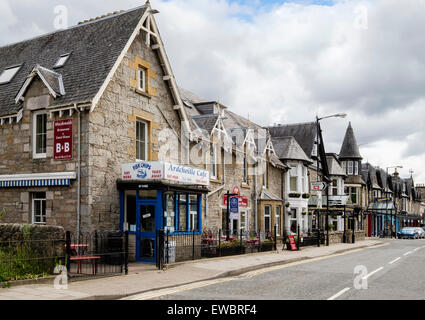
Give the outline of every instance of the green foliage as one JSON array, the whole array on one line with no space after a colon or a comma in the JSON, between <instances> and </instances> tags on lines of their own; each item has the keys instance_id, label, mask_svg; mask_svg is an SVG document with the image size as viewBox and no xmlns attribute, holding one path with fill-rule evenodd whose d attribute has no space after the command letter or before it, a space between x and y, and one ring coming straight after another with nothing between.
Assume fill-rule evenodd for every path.
<instances>
[{"instance_id":1,"label":"green foliage","mask_svg":"<svg viewBox=\"0 0 425 320\"><path fill-rule=\"evenodd\" d=\"M40 253L32 248L29 241L23 241L9 246L0 248L0 282L11 280L28 279L35 279L52 273L56 264L56 259L46 258L41 258ZM24 233L24 237L28 237L28 233Z\"/></svg>"},{"instance_id":2,"label":"green foliage","mask_svg":"<svg viewBox=\"0 0 425 320\"><path fill-rule=\"evenodd\" d=\"M232 248L239 247L241 246L241 242L240 240L236 240L234 241L227 241L221 242L219 246L217 247L226 248ZM245 246L245 242L243 240L242 242L242 246Z\"/></svg>"},{"instance_id":3,"label":"green foliage","mask_svg":"<svg viewBox=\"0 0 425 320\"><path fill-rule=\"evenodd\" d=\"M2 208L0 211L0 221L1 221L3 217L6 212L5 208Z\"/></svg>"}]
</instances>

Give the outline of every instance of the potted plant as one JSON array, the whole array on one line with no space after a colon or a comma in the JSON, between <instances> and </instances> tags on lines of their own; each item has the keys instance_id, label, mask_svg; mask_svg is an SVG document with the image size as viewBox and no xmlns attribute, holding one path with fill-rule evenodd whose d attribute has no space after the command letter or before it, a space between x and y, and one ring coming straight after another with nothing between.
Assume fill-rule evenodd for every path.
<instances>
[{"instance_id":1,"label":"potted plant","mask_svg":"<svg viewBox=\"0 0 425 320\"><path fill-rule=\"evenodd\" d=\"M305 211L303 211L302 214L304 216L308 213Z\"/></svg>"},{"instance_id":2,"label":"potted plant","mask_svg":"<svg viewBox=\"0 0 425 320\"><path fill-rule=\"evenodd\" d=\"M291 192L293 193L289 193L288 196L292 198L299 198L301 194L296 192Z\"/></svg>"},{"instance_id":3,"label":"potted plant","mask_svg":"<svg viewBox=\"0 0 425 320\"><path fill-rule=\"evenodd\" d=\"M303 195L302 193L302 198L306 199L310 198L311 195L308 193L304 193Z\"/></svg>"},{"instance_id":4,"label":"potted plant","mask_svg":"<svg viewBox=\"0 0 425 320\"><path fill-rule=\"evenodd\" d=\"M288 201L286 204L285 202L285 206L287 209L290 205L290 203Z\"/></svg>"}]
</instances>

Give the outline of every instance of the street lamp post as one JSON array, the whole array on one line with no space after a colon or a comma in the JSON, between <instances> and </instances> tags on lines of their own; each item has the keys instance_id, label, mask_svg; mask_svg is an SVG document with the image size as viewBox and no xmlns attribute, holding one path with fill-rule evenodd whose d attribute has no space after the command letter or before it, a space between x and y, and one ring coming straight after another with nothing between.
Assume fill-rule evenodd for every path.
<instances>
[{"instance_id":1,"label":"street lamp post","mask_svg":"<svg viewBox=\"0 0 425 320\"><path fill-rule=\"evenodd\" d=\"M344 113L339 113L337 114L336 114L319 118L320 117L316 116L316 120L317 138L316 137L317 149L316 155L317 163L317 182L319 182L319 141L321 134L320 122L319 121L324 119L333 117L344 118L348 115ZM327 194L327 217L326 221L327 239L327 245L329 245L329 226L328 224L329 222L328 218L329 214L329 185L326 190ZM320 247L320 240L321 236L320 231L320 210L318 207L317 213L317 217L318 239L318 247ZM326 161L326 157L325 159L320 159L322 162ZM318 191L318 196L319 194L322 191ZM324 143L321 139L320 142ZM322 164L322 168L323 170L323 166ZM323 172L322 175L323 177Z\"/></svg>"}]
</instances>

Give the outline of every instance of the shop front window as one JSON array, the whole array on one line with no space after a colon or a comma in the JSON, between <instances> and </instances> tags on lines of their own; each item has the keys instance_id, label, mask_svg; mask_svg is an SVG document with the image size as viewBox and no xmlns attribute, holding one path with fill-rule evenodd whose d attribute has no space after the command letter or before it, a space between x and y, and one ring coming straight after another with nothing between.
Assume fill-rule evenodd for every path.
<instances>
[{"instance_id":1,"label":"shop front window","mask_svg":"<svg viewBox=\"0 0 425 320\"><path fill-rule=\"evenodd\" d=\"M174 193L165 193L164 217L164 222L165 230L171 233L175 231L175 197Z\"/></svg>"},{"instance_id":2,"label":"shop front window","mask_svg":"<svg viewBox=\"0 0 425 320\"><path fill-rule=\"evenodd\" d=\"M189 195L189 231L198 230L198 214L197 216L198 210L198 204L197 195Z\"/></svg>"},{"instance_id":3,"label":"shop front window","mask_svg":"<svg viewBox=\"0 0 425 320\"><path fill-rule=\"evenodd\" d=\"M179 197L179 231L183 232L187 231L187 195L185 194L180 194Z\"/></svg>"}]
</instances>

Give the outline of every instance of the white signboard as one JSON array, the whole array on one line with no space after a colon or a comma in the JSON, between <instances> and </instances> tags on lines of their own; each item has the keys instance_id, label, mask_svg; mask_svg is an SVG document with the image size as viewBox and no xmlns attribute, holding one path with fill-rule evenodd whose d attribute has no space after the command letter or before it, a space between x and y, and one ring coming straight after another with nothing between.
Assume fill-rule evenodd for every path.
<instances>
[{"instance_id":1,"label":"white signboard","mask_svg":"<svg viewBox=\"0 0 425 320\"><path fill-rule=\"evenodd\" d=\"M122 180L170 180L186 184L209 185L209 173L208 171L196 168L168 163L157 161L153 161L149 162L141 162L125 164L122 165Z\"/></svg>"},{"instance_id":2,"label":"white signboard","mask_svg":"<svg viewBox=\"0 0 425 320\"><path fill-rule=\"evenodd\" d=\"M160 162L138 162L136 163L122 164L122 180L134 180L155 179L163 179L163 170L164 165Z\"/></svg>"},{"instance_id":3,"label":"white signboard","mask_svg":"<svg viewBox=\"0 0 425 320\"><path fill-rule=\"evenodd\" d=\"M311 191L321 191L325 189L326 189L327 185L327 183L325 182L311 182Z\"/></svg>"}]
</instances>

